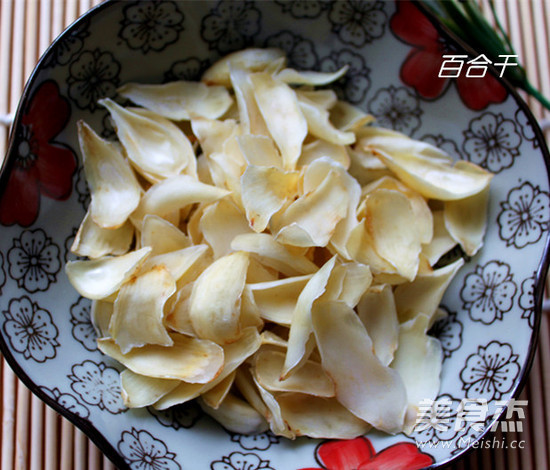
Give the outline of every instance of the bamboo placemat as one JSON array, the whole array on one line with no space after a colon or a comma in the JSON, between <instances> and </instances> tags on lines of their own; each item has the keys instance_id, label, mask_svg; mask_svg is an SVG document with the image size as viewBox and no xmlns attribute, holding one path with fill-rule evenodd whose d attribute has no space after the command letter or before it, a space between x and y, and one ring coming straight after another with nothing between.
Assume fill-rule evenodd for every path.
<instances>
[{"instance_id":1,"label":"bamboo placemat","mask_svg":"<svg viewBox=\"0 0 550 470\"><path fill-rule=\"evenodd\" d=\"M113 466L90 440L70 423L40 401L19 381L5 361L0 359L1 386L0 391L1 412L0 449L1 470L115 470ZM25 83L42 53L57 36L78 17L102 0L0 0L0 162L5 152L10 118L15 111ZM549 313L545 313L542 318L538 349L534 359L528 383L520 398L529 401L523 432L519 434L507 433L508 440L525 440L525 449L486 449L473 451L449 470L484 470L488 469L517 470L550 470L550 334ZM546 96L550 96L550 0L496 0L497 12L533 82ZM545 129L546 137L550 138L550 112L546 111L533 99L526 100ZM482 8L489 15L488 0L482 0ZM550 303L545 312L550 312Z\"/></svg>"}]
</instances>

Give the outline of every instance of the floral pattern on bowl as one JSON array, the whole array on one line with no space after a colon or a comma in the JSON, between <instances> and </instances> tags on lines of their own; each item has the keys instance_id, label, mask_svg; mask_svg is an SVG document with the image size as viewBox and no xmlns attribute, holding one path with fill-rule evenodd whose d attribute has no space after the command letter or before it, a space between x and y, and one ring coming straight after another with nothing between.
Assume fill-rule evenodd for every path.
<instances>
[{"instance_id":1,"label":"floral pattern on bowl","mask_svg":"<svg viewBox=\"0 0 550 470\"><path fill-rule=\"evenodd\" d=\"M271 470L375 468L390 465L394 470L445 466L491 429L502 411L496 401L516 398L528 371L536 340L542 291L548 260L547 252L550 211L548 151L534 118L513 91L491 73L484 79L438 79L443 53L466 51L413 3L370 1L252 1L154 2L140 0L127 2L107 2L88 13L58 38L41 60L24 93L0 181L0 342L3 353L18 375L37 395L84 430L121 469L183 469L191 459L196 470ZM125 409L120 397L119 366L98 351L89 317L90 304L71 288L63 271L75 233L90 200L78 155L75 122L83 118L105 137L113 137L113 130L104 110L95 103L101 97L117 98L116 88L127 81L158 83L178 79L195 79L222 54L249 46L283 48L293 67L331 71L349 63L349 73L335 85L339 96L374 114L380 124L440 146L456 158L468 159L495 173L489 212L489 224L484 248L464 266L445 294L442 307L449 315L434 326L431 332L441 340L444 354L440 399L451 405L446 428L425 426L410 436L373 434L348 441L323 441L301 438L294 442L265 433L253 437L226 432L191 403L165 411ZM489 411L476 426L460 427L457 407L463 399L487 398Z\"/></svg>"}]
</instances>

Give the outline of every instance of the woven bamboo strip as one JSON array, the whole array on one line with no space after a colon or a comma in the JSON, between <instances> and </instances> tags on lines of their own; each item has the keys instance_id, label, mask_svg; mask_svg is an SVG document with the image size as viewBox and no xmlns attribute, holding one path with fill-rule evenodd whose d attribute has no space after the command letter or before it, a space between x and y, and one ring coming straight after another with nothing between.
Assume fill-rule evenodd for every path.
<instances>
[{"instance_id":1,"label":"woven bamboo strip","mask_svg":"<svg viewBox=\"0 0 550 470\"><path fill-rule=\"evenodd\" d=\"M15 375L9 366L4 362L2 370L2 387L3 391L2 412L2 430L1 457L2 469L10 469L14 468L14 457L15 415L16 379Z\"/></svg>"},{"instance_id":2,"label":"woven bamboo strip","mask_svg":"<svg viewBox=\"0 0 550 470\"><path fill-rule=\"evenodd\" d=\"M519 452L528 452L528 450L522 449L518 449L517 446L510 446L502 452L497 453L495 454L502 457L502 463L494 468L507 468L511 470L519 469L520 462L519 457ZM516 441L517 443L519 439L523 439L523 434L521 433L511 432L507 437L509 442Z\"/></svg>"},{"instance_id":3,"label":"woven bamboo strip","mask_svg":"<svg viewBox=\"0 0 550 470\"><path fill-rule=\"evenodd\" d=\"M40 2L39 23L39 36L38 51L38 55L43 53L49 45L51 41L51 37L50 34L51 30L52 14L52 3L43 0Z\"/></svg>"},{"instance_id":4,"label":"woven bamboo strip","mask_svg":"<svg viewBox=\"0 0 550 470\"><path fill-rule=\"evenodd\" d=\"M550 322L548 316L548 311L543 315L540 327L539 344L539 352L541 359L541 385L542 389L544 410L539 411L541 418L545 425L546 440L547 444L550 438ZM546 444L545 448L547 461L550 467L550 447Z\"/></svg>"},{"instance_id":5,"label":"woven bamboo strip","mask_svg":"<svg viewBox=\"0 0 550 470\"><path fill-rule=\"evenodd\" d=\"M80 16L82 15L89 10L92 6L92 4L90 0L79 0L78 5L78 16Z\"/></svg>"},{"instance_id":6,"label":"woven bamboo strip","mask_svg":"<svg viewBox=\"0 0 550 470\"><path fill-rule=\"evenodd\" d=\"M31 399L31 420L30 459L30 470L42 470L43 468L44 457L43 453L44 441L44 412L45 405L37 396L33 395Z\"/></svg>"},{"instance_id":7,"label":"woven bamboo strip","mask_svg":"<svg viewBox=\"0 0 550 470\"><path fill-rule=\"evenodd\" d=\"M24 56L23 46L24 42L22 37L12 41L11 56L11 78L9 100L9 109L14 111L16 108L20 98L23 86L23 76L24 64L23 60ZM25 2L14 2L13 27L14 33L19 31L18 35L24 31L25 7Z\"/></svg>"},{"instance_id":8,"label":"woven bamboo strip","mask_svg":"<svg viewBox=\"0 0 550 470\"><path fill-rule=\"evenodd\" d=\"M29 428L30 406L30 392L21 381L17 381L16 412L16 430L15 461L15 470L26 470L27 466L29 446Z\"/></svg>"},{"instance_id":9,"label":"woven bamboo strip","mask_svg":"<svg viewBox=\"0 0 550 470\"><path fill-rule=\"evenodd\" d=\"M51 407L46 407L45 412L45 431L44 454L44 470L58 470L58 444L59 440L58 427L59 416ZM12 467L6 467L7 470Z\"/></svg>"},{"instance_id":10,"label":"woven bamboo strip","mask_svg":"<svg viewBox=\"0 0 550 470\"><path fill-rule=\"evenodd\" d=\"M101 453L97 447L93 443L90 439L87 442L87 469L92 470L99 469L101 464L101 460L102 458Z\"/></svg>"},{"instance_id":11,"label":"woven bamboo strip","mask_svg":"<svg viewBox=\"0 0 550 470\"><path fill-rule=\"evenodd\" d=\"M25 30L24 49L24 61L23 78L22 83L26 82L27 79L34 68L35 67L38 55L38 29L36 26L38 23L37 19L38 11L38 4L35 0L29 2L25 2L26 9L25 14L25 25L24 32Z\"/></svg>"},{"instance_id":12,"label":"woven bamboo strip","mask_svg":"<svg viewBox=\"0 0 550 470\"><path fill-rule=\"evenodd\" d=\"M74 438L74 449L73 470L86 470L87 462L87 450L86 446L87 442L87 437L77 428L73 426Z\"/></svg>"},{"instance_id":13,"label":"woven bamboo strip","mask_svg":"<svg viewBox=\"0 0 550 470\"><path fill-rule=\"evenodd\" d=\"M532 422L533 414L527 413L525 418L523 421L523 430L521 434L512 433L515 438L525 440L525 449L519 452L518 452L520 463L519 469L526 470L537 469L534 465L534 454L533 449L536 445L532 432ZM524 389L520 397L521 400L528 400L529 398L528 389Z\"/></svg>"},{"instance_id":14,"label":"woven bamboo strip","mask_svg":"<svg viewBox=\"0 0 550 470\"><path fill-rule=\"evenodd\" d=\"M507 455L505 450L501 450L500 452L495 452L491 453L492 455L492 466L488 468L502 469L506 468ZM502 434L500 431L497 435L497 438L500 439L502 438Z\"/></svg>"},{"instance_id":15,"label":"woven bamboo strip","mask_svg":"<svg viewBox=\"0 0 550 470\"><path fill-rule=\"evenodd\" d=\"M73 431L74 431L72 424L64 418L61 419L60 453L60 457L59 470L73 470L73 461L74 439Z\"/></svg>"},{"instance_id":16,"label":"woven bamboo strip","mask_svg":"<svg viewBox=\"0 0 550 470\"><path fill-rule=\"evenodd\" d=\"M76 19L78 15L78 0L66 0L65 2L64 29Z\"/></svg>"},{"instance_id":17,"label":"woven bamboo strip","mask_svg":"<svg viewBox=\"0 0 550 470\"><path fill-rule=\"evenodd\" d=\"M15 405L16 389L16 377L6 362L2 358L2 420L1 435L2 439L1 446L1 469L10 469L14 468ZM11 55L13 7L13 3L4 1L1 5L0 12L0 70L11 70L10 62ZM3 114L9 112L9 89L10 81L7 76L4 80L0 80L0 111ZM7 132L5 126L0 126L2 129L2 155L4 154Z\"/></svg>"},{"instance_id":18,"label":"woven bamboo strip","mask_svg":"<svg viewBox=\"0 0 550 470\"><path fill-rule=\"evenodd\" d=\"M538 88L540 87L537 70L538 68L538 63L536 49L536 41L531 42L523 41L524 46L523 50L524 56L524 63L528 74L534 86ZM518 2L519 12L519 19L523 26L523 33L526 33L532 38L533 25L531 11L531 2ZM538 116L542 116L542 106L533 98L529 97L529 105L537 117Z\"/></svg>"},{"instance_id":19,"label":"woven bamboo strip","mask_svg":"<svg viewBox=\"0 0 550 470\"><path fill-rule=\"evenodd\" d=\"M550 66L550 32L546 23L544 14L540 14L544 11L543 3L549 3L540 1L531 3L531 13L534 29L534 35L536 38L534 45L537 50L537 72L539 89L550 99L550 82L549 78ZM546 110L541 113L541 116L550 117L550 111Z\"/></svg>"},{"instance_id":20,"label":"woven bamboo strip","mask_svg":"<svg viewBox=\"0 0 550 470\"><path fill-rule=\"evenodd\" d=\"M61 32L64 28L64 15L65 5L64 0L50 0L53 8L52 15L52 26L50 36L52 42Z\"/></svg>"},{"instance_id":21,"label":"woven bamboo strip","mask_svg":"<svg viewBox=\"0 0 550 470\"><path fill-rule=\"evenodd\" d=\"M538 351L533 362L528 391L529 393L529 407L533 412L544 416L544 404L542 392L541 375L541 366L540 355ZM541 443L547 442L547 438L546 433L544 419L532 419L531 424L532 436L535 438L534 443L534 458L535 468L548 468L548 464L546 456L546 450Z\"/></svg>"},{"instance_id":22,"label":"woven bamboo strip","mask_svg":"<svg viewBox=\"0 0 550 470\"><path fill-rule=\"evenodd\" d=\"M3 1L0 5L0 70L6 71L10 70L10 52L12 39L11 30L12 9L13 5L10 1ZM0 115L5 116L10 112L8 100L9 92L9 74L6 73L0 83ZM4 125L0 124L0 166L2 163L6 148L6 143L8 135L8 128Z\"/></svg>"},{"instance_id":23,"label":"woven bamboo strip","mask_svg":"<svg viewBox=\"0 0 550 470\"><path fill-rule=\"evenodd\" d=\"M115 466L113 465L111 461L104 456L103 459L103 470L116 470ZM97 469L92 469L95 470ZM92 470L91 468L90 470Z\"/></svg>"}]
</instances>

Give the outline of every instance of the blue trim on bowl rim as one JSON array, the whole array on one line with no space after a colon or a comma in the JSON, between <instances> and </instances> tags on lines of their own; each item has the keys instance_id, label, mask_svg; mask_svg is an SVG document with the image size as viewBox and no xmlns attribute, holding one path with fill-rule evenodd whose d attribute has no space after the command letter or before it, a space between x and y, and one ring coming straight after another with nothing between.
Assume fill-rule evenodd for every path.
<instances>
[{"instance_id":1,"label":"blue trim on bowl rim","mask_svg":"<svg viewBox=\"0 0 550 470\"><path fill-rule=\"evenodd\" d=\"M86 434L114 465L120 470L130 470L130 468L118 452L89 420L80 417L64 408L52 398L44 393L21 368L8 347L2 334L0 334L0 351L19 379L40 399ZM30 91L45 60L62 39L68 36L84 22L89 20L97 14L119 2L115 0L107 0L89 10L65 29L51 44L42 55L30 76L22 93L11 129L5 158L0 169L0 199L5 190L10 172L15 160L16 129L20 126L23 112L27 106L30 98ZM539 332L542 315L542 303L546 277L550 264L550 234L547 234L543 255L536 272L536 277L534 313L535 317L527 358L524 363L511 398L518 398L528 379L538 343ZM508 81L499 77L494 67L489 66L490 73L494 75L514 99L520 109L524 111L534 132L546 165L547 175L550 185L550 153L543 133L536 119L527 105ZM475 50L466 44L438 20L433 13L416 0L411 0L427 17L440 34L448 39L465 52L472 55L479 55ZM490 425L485 431L462 452L446 460L426 468L430 470L441 469L464 458L474 447L474 443L482 439L489 431ZM500 415L492 421L499 419Z\"/></svg>"}]
</instances>

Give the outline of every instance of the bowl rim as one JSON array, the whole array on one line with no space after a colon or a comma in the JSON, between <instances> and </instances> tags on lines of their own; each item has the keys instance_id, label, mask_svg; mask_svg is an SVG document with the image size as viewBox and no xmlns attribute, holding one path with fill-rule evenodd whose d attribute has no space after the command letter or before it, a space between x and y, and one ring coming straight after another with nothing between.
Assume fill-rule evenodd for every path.
<instances>
[{"instance_id":1,"label":"bowl rim","mask_svg":"<svg viewBox=\"0 0 550 470\"><path fill-rule=\"evenodd\" d=\"M31 92L48 56L59 44L82 24L108 9L121 3L117 0L106 0L87 11L68 26L55 38L40 57L24 86L10 130L8 143L3 161L0 167L0 199L6 188L8 179L16 159L15 145L16 141L16 131L20 127L23 113L29 103ZM4 335L0 332L0 351L15 374L32 393L83 432L119 470L131 469L119 452L95 426L91 420L83 418L65 408L53 398L45 393L25 372L13 355L5 340ZM513 399L518 398L527 383L537 348L539 339L543 296L550 263L550 233L547 232L544 248L535 274L534 305L534 321L528 348L527 356L523 363L514 387L510 395ZM507 92L525 114L532 128L546 167L546 175L550 186L550 153L547 142L538 122L530 108L512 85L504 78L500 77L494 66L488 65L489 72L505 87ZM447 27L426 7L418 0L409 0L423 13L442 36L450 40L461 50L471 55L480 55L477 51L466 43ZM489 431L492 423L499 420L504 410L493 416L490 423L480 435L470 442L468 447L461 452L445 460L430 465L426 470L436 470L463 459L475 448L475 444L485 437Z\"/></svg>"}]
</instances>

